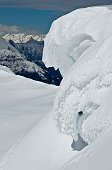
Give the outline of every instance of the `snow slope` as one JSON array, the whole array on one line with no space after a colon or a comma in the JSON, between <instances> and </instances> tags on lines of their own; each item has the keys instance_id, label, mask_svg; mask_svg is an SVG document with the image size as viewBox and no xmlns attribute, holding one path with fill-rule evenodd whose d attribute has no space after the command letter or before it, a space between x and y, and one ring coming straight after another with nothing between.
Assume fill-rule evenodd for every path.
<instances>
[{"instance_id":1,"label":"snow slope","mask_svg":"<svg viewBox=\"0 0 112 170\"><path fill-rule=\"evenodd\" d=\"M47 115L53 104L53 101L56 94L58 88L54 86L50 85L48 87L48 85L18 76L14 75L8 68L1 66L0 67L0 130L0 169L2 169L2 167L7 158L8 155L14 148L33 127L45 116Z\"/></svg>"}]
</instances>

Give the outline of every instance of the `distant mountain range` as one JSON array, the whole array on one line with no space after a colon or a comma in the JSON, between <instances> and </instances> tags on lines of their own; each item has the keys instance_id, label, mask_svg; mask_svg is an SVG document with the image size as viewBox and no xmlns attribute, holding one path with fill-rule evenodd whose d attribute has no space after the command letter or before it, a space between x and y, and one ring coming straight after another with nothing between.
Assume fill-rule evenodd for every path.
<instances>
[{"instance_id":1,"label":"distant mountain range","mask_svg":"<svg viewBox=\"0 0 112 170\"><path fill-rule=\"evenodd\" d=\"M31 39L33 39L37 41L43 41L45 37L44 33L43 35L36 35L28 34L30 35L23 33L18 33L16 34L7 34L2 37L7 41L11 40L15 42L16 43L25 43Z\"/></svg>"},{"instance_id":2,"label":"distant mountain range","mask_svg":"<svg viewBox=\"0 0 112 170\"><path fill-rule=\"evenodd\" d=\"M12 70L15 74L23 76L29 78L46 83L51 84L59 85L62 78L61 74L60 74L59 70L55 70L53 67L49 68L46 67L42 61L42 55L43 51L44 43L43 41L39 41L32 39L34 38L30 38L30 40L25 43L26 40L23 40L24 43L13 43L15 42L11 40L10 39L8 43L5 39L1 38L0 39L0 65L2 65L6 66Z\"/></svg>"}]
</instances>

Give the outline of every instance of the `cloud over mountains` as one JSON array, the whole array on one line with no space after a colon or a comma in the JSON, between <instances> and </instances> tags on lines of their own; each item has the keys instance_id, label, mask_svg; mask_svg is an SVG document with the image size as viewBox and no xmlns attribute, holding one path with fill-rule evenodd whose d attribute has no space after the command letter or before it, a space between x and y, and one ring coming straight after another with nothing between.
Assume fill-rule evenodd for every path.
<instances>
[{"instance_id":1,"label":"cloud over mountains","mask_svg":"<svg viewBox=\"0 0 112 170\"><path fill-rule=\"evenodd\" d=\"M1 24L0 25L0 35L3 35L9 33L10 34L14 33L18 33L21 32L21 28L17 26L14 25L12 26Z\"/></svg>"}]
</instances>

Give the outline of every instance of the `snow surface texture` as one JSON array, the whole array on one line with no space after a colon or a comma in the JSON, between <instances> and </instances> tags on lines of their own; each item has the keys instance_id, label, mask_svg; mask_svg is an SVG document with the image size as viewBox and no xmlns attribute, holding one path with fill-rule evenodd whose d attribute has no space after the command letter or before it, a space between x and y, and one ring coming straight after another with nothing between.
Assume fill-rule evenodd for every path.
<instances>
[{"instance_id":1,"label":"snow surface texture","mask_svg":"<svg viewBox=\"0 0 112 170\"><path fill-rule=\"evenodd\" d=\"M48 85L18 76L14 75L8 68L1 66L0 67L0 130L0 170L2 169L7 160L8 156L10 156L15 147L20 143L25 135L46 115L51 110L53 103L54 98L56 94L58 88L54 86L50 85ZM7 168L11 170L13 169Z\"/></svg>"},{"instance_id":2,"label":"snow surface texture","mask_svg":"<svg viewBox=\"0 0 112 170\"><path fill-rule=\"evenodd\" d=\"M15 42L16 43L25 43L31 39L33 39L37 41L43 41L45 37L45 35L28 35L23 33L20 33L16 34L7 34L2 37L7 41L11 40Z\"/></svg>"},{"instance_id":3,"label":"snow surface texture","mask_svg":"<svg viewBox=\"0 0 112 170\"><path fill-rule=\"evenodd\" d=\"M111 158L112 158L111 148L112 142L112 127L104 132L96 141L80 152L69 161L65 164L61 170L111 170L112 168L112 162Z\"/></svg>"},{"instance_id":4,"label":"snow surface texture","mask_svg":"<svg viewBox=\"0 0 112 170\"><path fill-rule=\"evenodd\" d=\"M76 141L79 133L86 142L90 143L105 129L109 127L112 123L112 105L111 101L112 93L112 52L111 48L112 44L112 10L107 7L94 7L92 8L79 9L71 13L60 18L53 23L49 33L46 37L45 41L44 56L44 60L47 65L52 65L59 68L64 77L64 79L62 83L55 102L54 109L55 118L59 132L70 135L71 135ZM84 113L81 116L77 113L81 111Z\"/></svg>"}]
</instances>

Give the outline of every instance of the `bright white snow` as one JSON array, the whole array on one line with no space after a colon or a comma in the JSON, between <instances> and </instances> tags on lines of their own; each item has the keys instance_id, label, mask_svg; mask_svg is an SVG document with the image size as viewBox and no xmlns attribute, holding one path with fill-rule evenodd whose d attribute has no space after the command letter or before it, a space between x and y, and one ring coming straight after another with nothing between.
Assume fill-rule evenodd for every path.
<instances>
[{"instance_id":1,"label":"bright white snow","mask_svg":"<svg viewBox=\"0 0 112 170\"><path fill-rule=\"evenodd\" d=\"M112 11L107 7L94 7L90 8L80 9L73 12L60 18L54 22L47 36L46 36L44 52L44 61L49 65L54 65L55 67L59 67L64 77L63 81L55 101L54 110L54 117L56 121L57 126L60 132L66 134L71 135L76 141L79 133L86 142L90 143L105 129L109 127L112 123L112 118L111 103L108 111L105 107L107 107L107 101L110 102L112 87L112 52L111 48L112 44ZM81 116L77 113L81 111L84 113Z\"/></svg>"},{"instance_id":2,"label":"bright white snow","mask_svg":"<svg viewBox=\"0 0 112 170\"><path fill-rule=\"evenodd\" d=\"M0 130L0 169L3 166L7 158L9 152L9 156L12 148L13 151L13 149L33 127L50 111L53 104L53 100L57 91L57 87L50 85L48 85L18 76L14 75L8 68L1 66L0 67Z\"/></svg>"},{"instance_id":3,"label":"bright white snow","mask_svg":"<svg viewBox=\"0 0 112 170\"><path fill-rule=\"evenodd\" d=\"M61 170L111 170L112 168L112 154L111 150L112 140L112 127L100 135L99 137L96 141L80 152L69 161L65 164Z\"/></svg>"},{"instance_id":4,"label":"bright white snow","mask_svg":"<svg viewBox=\"0 0 112 170\"><path fill-rule=\"evenodd\" d=\"M3 139L1 153L1 168L4 170L80 170L111 170L112 166L111 159L112 155L111 151L112 135L112 49L112 12L111 7L95 7L77 10L69 14L62 17L54 22L46 38L44 52L44 60L48 66L54 65L55 67L60 69L64 77L60 87L56 99L57 88L53 86L47 85L13 75L12 73L8 73L3 69L1 69L0 79L2 86L0 86L2 95L0 104L2 104L0 126L5 130L0 132L0 138ZM90 144L79 153L73 152L71 148L72 139L77 140L79 134L84 140ZM52 112L53 100L55 97L54 107ZM12 145L13 147L7 153L7 151Z\"/></svg>"},{"instance_id":5,"label":"bright white snow","mask_svg":"<svg viewBox=\"0 0 112 170\"><path fill-rule=\"evenodd\" d=\"M102 42L106 39L106 37L110 36L112 32L112 10L109 9L111 8L105 7L89 7L91 8L78 9L62 17L55 21L53 23L50 30L45 39L45 45L43 59L47 66L55 66L55 68L59 68L63 76L64 76L67 71L84 52L89 51L90 47L96 45L95 51L91 50L90 54L93 59L94 55L94 51L95 53L97 49L98 50L96 43L98 44Z\"/></svg>"}]
</instances>

